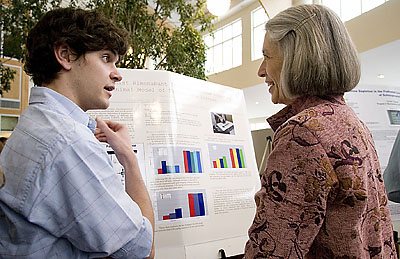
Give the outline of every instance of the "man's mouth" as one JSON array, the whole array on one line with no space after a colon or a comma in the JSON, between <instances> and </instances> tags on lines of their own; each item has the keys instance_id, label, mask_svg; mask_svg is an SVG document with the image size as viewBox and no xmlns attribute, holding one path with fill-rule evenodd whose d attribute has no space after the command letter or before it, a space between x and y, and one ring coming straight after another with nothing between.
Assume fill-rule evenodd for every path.
<instances>
[{"instance_id":1,"label":"man's mouth","mask_svg":"<svg viewBox=\"0 0 400 259\"><path fill-rule=\"evenodd\" d=\"M116 88L113 86L108 86L104 87L105 90L110 91L110 92L114 90Z\"/></svg>"}]
</instances>

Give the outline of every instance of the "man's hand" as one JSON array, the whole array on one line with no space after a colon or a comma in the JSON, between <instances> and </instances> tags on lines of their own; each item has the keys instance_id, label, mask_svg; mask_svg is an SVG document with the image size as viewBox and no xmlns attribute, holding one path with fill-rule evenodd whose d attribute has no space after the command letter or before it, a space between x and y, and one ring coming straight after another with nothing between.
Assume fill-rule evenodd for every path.
<instances>
[{"instance_id":1,"label":"man's hand","mask_svg":"<svg viewBox=\"0 0 400 259\"><path fill-rule=\"evenodd\" d=\"M109 144L114 151L120 163L124 166L127 160L135 159L134 151L133 153L132 146L130 137L128 131L127 127L123 124L112 121L107 120L103 120L98 117L96 118L97 126L95 132L95 136L100 142L104 142Z\"/></svg>"}]
</instances>

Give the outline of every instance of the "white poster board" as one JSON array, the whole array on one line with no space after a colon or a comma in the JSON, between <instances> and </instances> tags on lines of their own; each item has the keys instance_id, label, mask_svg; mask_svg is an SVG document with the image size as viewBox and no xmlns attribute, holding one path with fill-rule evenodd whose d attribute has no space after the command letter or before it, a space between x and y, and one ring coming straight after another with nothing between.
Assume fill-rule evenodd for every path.
<instances>
[{"instance_id":1,"label":"white poster board","mask_svg":"<svg viewBox=\"0 0 400 259\"><path fill-rule=\"evenodd\" d=\"M372 133L381 167L383 172L387 165L393 145L400 127L400 88L380 86L358 86L350 92L345 94L345 99L348 105L350 105L362 121L365 123ZM400 204L395 203L388 201L392 216L392 220L396 221L400 220Z\"/></svg>"},{"instance_id":2,"label":"white poster board","mask_svg":"<svg viewBox=\"0 0 400 259\"><path fill-rule=\"evenodd\" d=\"M165 71L135 70L121 69L122 81L118 83L110 102L110 106L107 110L90 112L92 116L98 116L127 124L134 144L133 148L138 157L141 170L152 200L155 212L156 224L155 231L156 259L211 258L218 258L218 249L224 249L228 255L243 253L248 229L254 217L255 210L254 193L259 190L260 185L244 98L242 90L232 88ZM110 156L123 183L123 170L116 160L112 150L108 148Z\"/></svg>"}]
</instances>

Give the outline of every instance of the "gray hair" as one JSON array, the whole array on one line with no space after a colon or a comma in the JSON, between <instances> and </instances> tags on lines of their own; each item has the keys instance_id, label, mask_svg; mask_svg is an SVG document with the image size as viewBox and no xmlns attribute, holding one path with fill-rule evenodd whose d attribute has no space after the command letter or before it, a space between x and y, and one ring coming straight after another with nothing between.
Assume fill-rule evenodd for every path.
<instances>
[{"instance_id":1,"label":"gray hair","mask_svg":"<svg viewBox=\"0 0 400 259\"><path fill-rule=\"evenodd\" d=\"M357 85L360 79L360 64L357 52L353 43L343 23L337 15L330 9L321 5L301 5L292 7L283 11L267 22L265 27L267 33L272 41L277 43L283 54L283 64L281 74L281 84L283 93L286 97L291 98L308 95L313 96L322 96L338 94L342 94L351 90Z\"/></svg>"}]
</instances>

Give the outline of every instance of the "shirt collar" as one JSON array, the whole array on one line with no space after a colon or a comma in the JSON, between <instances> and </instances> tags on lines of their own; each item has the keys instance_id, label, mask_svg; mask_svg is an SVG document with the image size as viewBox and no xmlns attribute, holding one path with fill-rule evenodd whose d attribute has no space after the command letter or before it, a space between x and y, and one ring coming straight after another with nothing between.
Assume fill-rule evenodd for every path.
<instances>
[{"instance_id":1,"label":"shirt collar","mask_svg":"<svg viewBox=\"0 0 400 259\"><path fill-rule=\"evenodd\" d=\"M96 122L86 113L77 105L69 99L63 95L49 88L45 87L40 87L36 86L31 89L31 92L29 102L30 106L32 104L41 103L46 104L50 106L56 106L58 110L57 111L69 116L76 121L86 126L87 126L93 133L96 127Z\"/></svg>"},{"instance_id":2,"label":"shirt collar","mask_svg":"<svg viewBox=\"0 0 400 259\"><path fill-rule=\"evenodd\" d=\"M345 99L344 101L343 95L337 95L333 96L325 96L321 97L317 96L304 96L296 98L291 104L285 107L278 112L267 119L267 121L270 125L273 131L276 131L276 129L292 117L304 110L310 107L316 106L322 102L328 102L340 104L345 104Z\"/></svg>"}]
</instances>

